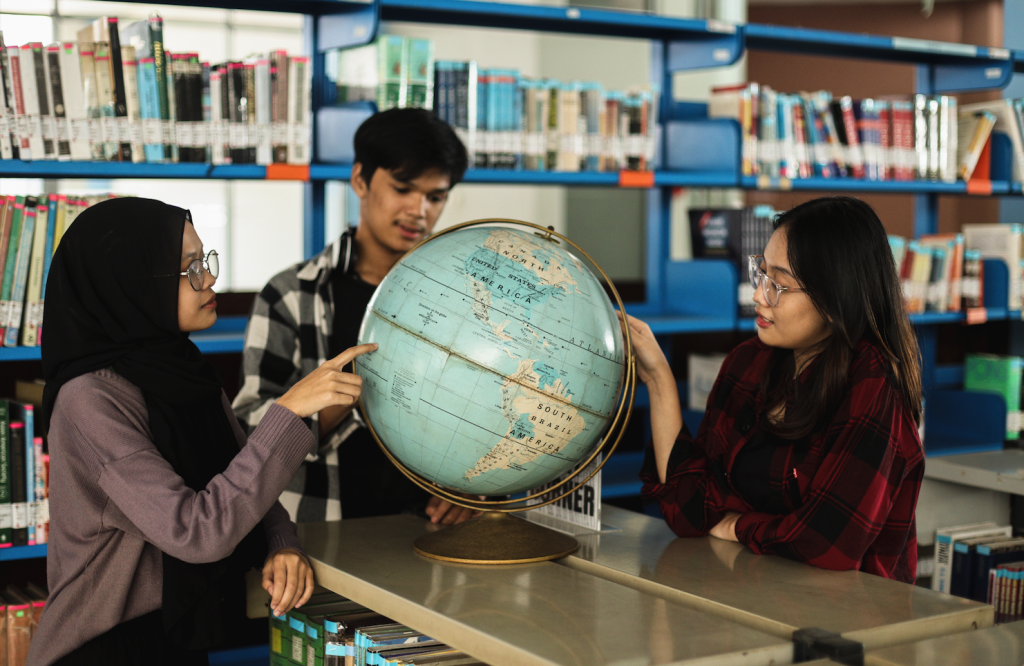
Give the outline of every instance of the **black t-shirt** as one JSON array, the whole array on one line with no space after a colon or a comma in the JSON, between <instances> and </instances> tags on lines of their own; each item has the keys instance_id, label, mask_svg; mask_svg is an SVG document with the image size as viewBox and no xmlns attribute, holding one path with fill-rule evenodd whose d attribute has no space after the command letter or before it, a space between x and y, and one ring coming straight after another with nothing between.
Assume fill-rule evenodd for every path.
<instances>
[{"instance_id":1,"label":"black t-shirt","mask_svg":"<svg viewBox=\"0 0 1024 666\"><path fill-rule=\"evenodd\" d=\"M770 473L774 458L779 449L792 447L795 443L759 429L747 442L738 453L730 473L730 479L734 488L739 494L755 511L775 515L783 515L790 512L783 499L784 489L773 488L770 481Z\"/></svg>"},{"instance_id":2,"label":"black t-shirt","mask_svg":"<svg viewBox=\"0 0 1024 666\"><path fill-rule=\"evenodd\" d=\"M342 515L345 519L406 513L423 514L430 495L406 478L387 458L375 441L367 428L359 428L339 445L339 482ZM334 306L333 326L330 341L330 358L356 345L361 323L376 287L364 281L355 271L353 259L347 272L337 268L332 277L332 291Z\"/></svg>"}]
</instances>

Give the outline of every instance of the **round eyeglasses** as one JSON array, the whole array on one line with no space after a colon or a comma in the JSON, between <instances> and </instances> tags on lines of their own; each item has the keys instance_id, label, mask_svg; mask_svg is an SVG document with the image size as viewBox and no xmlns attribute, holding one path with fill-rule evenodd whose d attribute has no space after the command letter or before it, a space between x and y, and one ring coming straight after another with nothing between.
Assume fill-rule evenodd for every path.
<instances>
[{"instance_id":1,"label":"round eyeglasses","mask_svg":"<svg viewBox=\"0 0 1024 666\"><path fill-rule=\"evenodd\" d=\"M204 268L215 280L219 274L219 264L218 253L214 250L210 250L203 259L196 259L190 263L186 271L182 271L179 275L183 277L187 275L191 287L196 291L202 291L204 283Z\"/></svg>"},{"instance_id":2,"label":"round eyeglasses","mask_svg":"<svg viewBox=\"0 0 1024 666\"><path fill-rule=\"evenodd\" d=\"M796 288L784 286L779 284L760 268L763 261L763 255L748 255L748 278L754 290L761 286L764 297L771 308L777 307L781 293L789 291L794 292L801 292L806 290L800 288Z\"/></svg>"}]
</instances>

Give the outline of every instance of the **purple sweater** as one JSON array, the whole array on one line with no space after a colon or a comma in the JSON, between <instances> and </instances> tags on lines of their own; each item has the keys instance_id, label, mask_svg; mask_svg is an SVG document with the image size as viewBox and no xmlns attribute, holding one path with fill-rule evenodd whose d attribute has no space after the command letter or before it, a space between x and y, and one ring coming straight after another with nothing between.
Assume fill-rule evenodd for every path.
<instances>
[{"instance_id":1,"label":"purple sweater","mask_svg":"<svg viewBox=\"0 0 1024 666\"><path fill-rule=\"evenodd\" d=\"M247 441L223 395L223 404L241 450L226 470L199 493L189 489L153 445L144 396L135 385L110 370L100 370L73 379L59 390L48 433L51 460L50 527L47 574L50 596L29 650L28 666L44 666L119 624L162 607L162 552L191 563L214 562L229 555L244 536L262 519L271 553L282 548L300 548L295 527L277 499L299 465L315 444L311 430L290 410L274 404Z\"/></svg>"}]
</instances>

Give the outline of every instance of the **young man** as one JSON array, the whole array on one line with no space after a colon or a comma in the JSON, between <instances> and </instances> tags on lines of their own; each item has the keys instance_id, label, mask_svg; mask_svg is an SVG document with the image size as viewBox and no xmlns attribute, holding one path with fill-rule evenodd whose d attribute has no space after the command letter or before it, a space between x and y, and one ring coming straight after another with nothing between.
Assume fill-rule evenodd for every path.
<instances>
[{"instance_id":1,"label":"young man","mask_svg":"<svg viewBox=\"0 0 1024 666\"><path fill-rule=\"evenodd\" d=\"M325 361L356 345L359 327L372 294L389 270L418 242L431 233L445 205L449 191L461 180L467 167L467 152L451 128L429 111L418 109L392 109L372 116L359 127L354 138L355 157L350 184L360 199L359 227L346 233L316 256L274 276L257 297L247 328L242 368L243 384L232 408L243 427L250 433L273 403L301 379ZM471 512L435 498L413 484L386 458L366 428L360 414L351 408L326 408L306 421L319 442L279 499L296 523L424 511L435 521L450 524L469 518Z\"/></svg>"}]
</instances>

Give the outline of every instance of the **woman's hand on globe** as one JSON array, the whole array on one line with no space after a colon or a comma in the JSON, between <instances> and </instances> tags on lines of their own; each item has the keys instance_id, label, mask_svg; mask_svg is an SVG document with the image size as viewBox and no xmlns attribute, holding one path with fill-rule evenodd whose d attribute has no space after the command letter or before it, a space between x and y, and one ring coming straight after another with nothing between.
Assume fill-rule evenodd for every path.
<instances>
[{"instance_id":1,"label":"woman's hand on globe","mask_svg":"<svg viewBox=\"0 0 1024 666\"><path fill-rule=\"evenodd\" d=\"M375 342L349 348L334 358L324 362L321 366L295 384L290 390L277 400L277 403L293 412L301 418L305 418L333 405L350 406L357 402L361 394L362 379L358 376L343 370L354 358L379 348Z\"/></svg>"},{"instance_id":2,"label":"woman's hand on globe","mask_svg":"<svg viewBox=\"0 0 1024 666\"><path fill-rule=\"evenodd\" d=\"M639 379L652 390L652 383L660 384L665 383L675 389L675 381L669 364L662 350L649 326L644 322L627 314L625 317L628 322L630 335L633 347ZM615 311L621 324L625 328L622 311Z\"/></svg>"},{"instance_id":3,"label":"woman's hand on globe","mask_svg":"<svg viewBox=\"0 0 1024 666\"><path fill-rule=\"evenodd\" d=\"M471 518L481 515L482 512L458 506L436 496L432 496L428 502L426 513L430 518L432 523L439 523L445 525L453 525L470 519ZM483 499L483 496L463 495L467 499L473 500L478 499Z\"/></svg>"}]
</instances>

